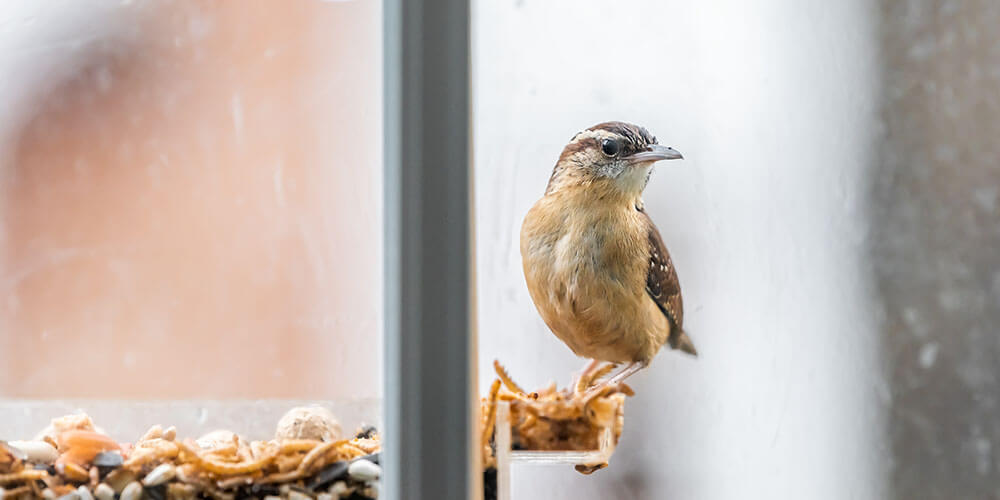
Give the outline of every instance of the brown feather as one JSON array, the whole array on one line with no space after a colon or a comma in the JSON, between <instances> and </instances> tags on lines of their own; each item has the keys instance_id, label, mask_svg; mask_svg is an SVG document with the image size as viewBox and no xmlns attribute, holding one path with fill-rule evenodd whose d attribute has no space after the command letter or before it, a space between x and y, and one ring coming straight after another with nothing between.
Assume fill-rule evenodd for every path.
<instances>
[{"instance_id":1,"label":"brown feather","mask_svg":"<svg viewBox=\"0 0 1000 500\"><path fill-rule=\"evenodd\" d=\"M669 341L671 347L680 349L691 354L696 354L692 343L683 330L683 301L678 277L668 251L658 230L653 222L643 209L637 207L646 223L648 230L649 254L649 266L646 283L646 291L671 322L671 330Z\"/></svg>"}]
</instances>

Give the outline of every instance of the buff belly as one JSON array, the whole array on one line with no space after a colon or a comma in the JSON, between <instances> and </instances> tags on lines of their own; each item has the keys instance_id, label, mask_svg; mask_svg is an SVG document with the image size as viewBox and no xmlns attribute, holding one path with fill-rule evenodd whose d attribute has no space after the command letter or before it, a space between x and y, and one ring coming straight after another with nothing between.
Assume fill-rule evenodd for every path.
<instances>
[{"instance_id":1,"label":"buff belly","mask_svg":"<svg viewBox=\"0 0 1000 500\"><path fill-rule=\"evenodd\" d=\"M619 248L630 248L629 242L615 242L613 234L595 235L587 230L576 232L561 232L554 240L549 232L547 240L528 231L522 234L522 256L525 275L530 294L542 318L552 331L577 355L597 360L617 362L649 361L665 343L669 332L669 322L645 291L645 268L625 265L629 262L645 262L646 258L634 259L608 252L600 245L614 244ZM633 245L640 252L641 246Z\"/></svg>"},{"instance_id":2,"label":"buff belly","mask_svg":"<svg viewBox=\"0 0 1000 500\"><path fill-rule=\"evenodd\" d=\"M550 329L578 356L605 361L619 362L648 361L652 359L665 342L669 329L668 323L649 298L639 298L638 303L648 303L652 310L629 308L615 308L615 300L607 300L599 295L590 297L577 295L574 309L573 300L552 301L545 298L536 301L539 312Z\"/></svg>"}]
</instances>

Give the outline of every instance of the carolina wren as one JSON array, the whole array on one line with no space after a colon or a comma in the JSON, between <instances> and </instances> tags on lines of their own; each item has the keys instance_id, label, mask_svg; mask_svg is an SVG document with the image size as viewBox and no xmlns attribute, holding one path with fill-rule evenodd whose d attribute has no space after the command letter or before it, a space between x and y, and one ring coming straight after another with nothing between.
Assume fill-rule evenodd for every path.
<instances>
[{"instance_id":1,"label":"carolina wren","mask_svg":"<svg viewBox=\"0 0 1000 500\"><path fill-rule=\"evenodd\" d=\"M622 122L603 122L575 135L563 150L553 170L543 197L530 209L522 224L520 243L524 274L532 300L545 323L576 355L592 359L584 373L594 371L602 361L629 364L601 386L616 385L647 365L664 344L692 355L697 353L691 340L683 329L683 306L678 277L659 232L644 210L642 196L655 162L683 158L676 150L660 145L645 128Z\"/></svg>"}]
</instances>

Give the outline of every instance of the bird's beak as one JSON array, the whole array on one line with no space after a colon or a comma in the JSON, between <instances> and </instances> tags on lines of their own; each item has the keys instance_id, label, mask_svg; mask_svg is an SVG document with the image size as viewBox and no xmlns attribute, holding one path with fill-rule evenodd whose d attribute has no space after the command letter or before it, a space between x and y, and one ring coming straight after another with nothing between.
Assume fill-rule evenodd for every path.
<instances>
[{"instance_id":1,"label":"bird's beak","mask_svg":"<svg viewBox=\"0 0 1000 500\"><path fill-rule=\"evenodd\" d=\"M632 155L625 158L631 163L642 163L666 160L683 159L681 153L669 147L655 144L649 146L647 150Z\"/></svg>"}]
</instances>

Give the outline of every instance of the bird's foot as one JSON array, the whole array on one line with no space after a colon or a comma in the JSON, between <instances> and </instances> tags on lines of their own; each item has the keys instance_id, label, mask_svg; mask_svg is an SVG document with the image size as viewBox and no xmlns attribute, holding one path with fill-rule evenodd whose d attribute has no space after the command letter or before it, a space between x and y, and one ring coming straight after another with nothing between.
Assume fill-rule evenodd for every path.
<instances>
[{"instance_id":1,"label":"bird's foot","mask_svg":"<svg viewBox=\"0 0 1000 500\"><path fill-rule=\"evenodd\" d=\"M602 361L598 360L591 360L584 368L580 374L576 376L566 392L572 394L578 394L583 392L597 380L616 365L612 363L608 363L602 367Z\"/></svg>"},{"instance_id":2,"label":"bird's foot","mask_svg":"<svg viewBox=\"0 0 1000 500\"><path fill-rule=\"evenodd\" d=\"M647 366L648 363L640 362L632 362L626 366L623 370L606 380L591 387L583 393L583 400L588 401L606 392L613 391L631 392L630 388L626 391L622 390L625 380Z\"/></svg>"}]
</instances>

